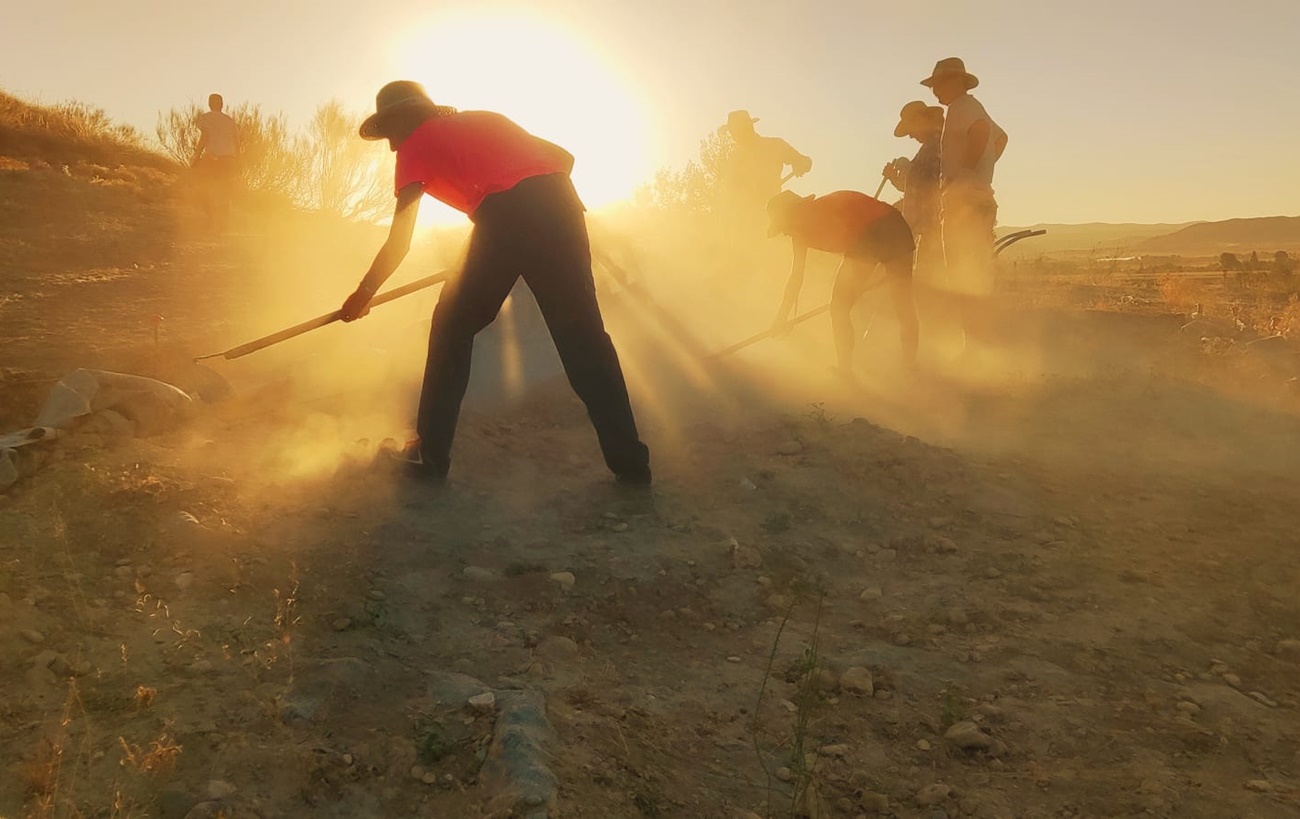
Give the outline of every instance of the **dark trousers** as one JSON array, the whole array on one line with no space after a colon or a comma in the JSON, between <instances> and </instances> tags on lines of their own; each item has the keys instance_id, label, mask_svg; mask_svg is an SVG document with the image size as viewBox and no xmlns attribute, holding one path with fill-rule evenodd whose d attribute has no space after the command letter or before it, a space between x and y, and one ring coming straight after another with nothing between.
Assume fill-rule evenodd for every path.
<instances>
[{"instance_id":1,"label":"dark trousers","mask_svg":"<svg viewBox=\"0 0 1300 819\"><path fill-rule=\"evenodd\" d=\"M230 215L231 201L239 181L239 167L237 158L230 156L205 156L200 159L195 169L199 178L203 209L211 230L222 231L227 227Z\"/></svg>"},{"instance_id":2,"label":"dark trousers","mask_svg":"<svg viewBox=\"0 0 1300 819\"><path fill-rule=\"evenodd\" d=\"M460 274L446 285L434 312L417 425L423 461L442 473L447 471L460 408L469 380L474 336L494 320L517 279L522 276L538 303L572 388L586 406L608 467L618 476L635 476L649 469L649 451L639 438L618 356L604 326L595 291L583 207L566 174L528 178L510 190L490 195L477 209L466 262Z\"/></svg>"}]
</instances>

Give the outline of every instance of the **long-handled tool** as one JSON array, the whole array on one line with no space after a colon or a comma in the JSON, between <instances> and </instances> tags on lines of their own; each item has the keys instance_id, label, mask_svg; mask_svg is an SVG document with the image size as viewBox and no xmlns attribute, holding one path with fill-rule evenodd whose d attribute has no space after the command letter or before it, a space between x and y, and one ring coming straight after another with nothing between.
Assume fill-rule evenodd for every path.
<instances>
[{"instance_id":1,"label":"long-handled tool","mask_svg":"<svg viewBox=\"0 0 1300 819\"><path fill-rule=\"evenodd\" d=\"M757 343L777 335L773 328L754 335L723 349L707 355L704 360L712 361L726 356ZM828 303L796 317L788 322L786 326L791 327L818 316L828 311L832 305ZM882 276L864 288L863 294L877 288L886 281L887 276Z\"/></svg>"},{"instance_id":2,"label":"long-handled tool","mask_svg":"<svg viewBox=\"0 0 1300 819\"><path fill-rule=\"evenodd\" d=\"M1026 229L1002 237L996 240L994 244L994 255L1000 255L1001 252L1013 244L1024 239L1044 235L1048 232L1044 229Z\"/></svg>"},{"instance_id":3,"label":"long-handled tool","mask_svg":"<svg viewBox=\"0 0 1300 819\"><path fill-rule=\"evenodd\" d=\"M340 320L342 312L337 310L280 331L221 352L197 357L195 362L220 356L228 360L235 359ZM380 305L443 282L450 278L451 272L443 271L375 296L370 302L371 307Z\"/></svg>"},{"instance_id":4,"label":"long-handled tool","mask_svg":"<svg viewBox=\"0 0 1300 819\"><path fill-rule=\"evenodd\" d=\"M705 360L714 360L724 357L761 341L775 336L775 332L769 329L738 342L728 347L706 356ZM788 322L788 326L793 326L820 315L830 310L830 304L826 304L800 315Z\"/></svg>"}]
</instances>

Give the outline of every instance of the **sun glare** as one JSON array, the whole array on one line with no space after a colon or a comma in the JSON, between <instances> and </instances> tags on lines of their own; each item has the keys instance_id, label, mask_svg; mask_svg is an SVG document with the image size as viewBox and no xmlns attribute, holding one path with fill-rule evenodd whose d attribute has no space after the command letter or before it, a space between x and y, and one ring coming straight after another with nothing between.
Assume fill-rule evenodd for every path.
<instances>
[{"instance_id":1,"label":"sun glare","mask_svg":"<svg viewBox=\"0 0 1300 819\"><path fill-rule=\"evenodd\" d=\"M402 64L408 78L422 82L435 101L465 110L493 110L506 115L530 131L567 149L576 156L573 181L588 208L602 207L630 197L636 187L651 178L648 126L643 102L607 58L573 32L552 21L522 12L507 14L473 14L440 16L414 29L417 33L401 44ZM463 218L448 209L425 202L421 220L425 225L463 222Z\"/></svg>"}]
</instances>

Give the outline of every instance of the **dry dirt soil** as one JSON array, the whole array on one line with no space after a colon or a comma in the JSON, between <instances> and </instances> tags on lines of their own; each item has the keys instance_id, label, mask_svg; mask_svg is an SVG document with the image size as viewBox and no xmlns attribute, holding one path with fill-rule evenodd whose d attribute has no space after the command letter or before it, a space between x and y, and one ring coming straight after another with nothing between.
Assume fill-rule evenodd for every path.
<instances>
[{"instance_id":1,"label":"dry dirt soil","mask_svg":"<svg viewBox=\"0 0 1300 819\"><path fill-rule=\"evenodd\" d=\"M453 483L439 492L370 465L379 429L366 429L376 399L407 412L419 358L391 369L359 364L343 327L279 353L220 365L236 395L164 435L121 440L83 431L49 450L47 464L0 500L0 816L311 817L1287 817L1300 815L1300 554L1296 538L1297 418L1288 361L1207 353L1176 318L1052 307L1013 289L1004 294L1007 356L984 374L934 367L909 380L872 357L856 390L820 376L828 349L781 342L702 372L679 366L625 314L648 315L626 297L608 305L657 473L651 494L623 494L609 483L582 409L561 384L542 382L515 401L479 401L463 417ZM111 187L80 188L78 209L47 208L57 172L6 174L0 271L1 417L10 430L30 423L54 379L77 367L105 367L187 381L186 359L335 306L376 244L244 227L219 243L185 234L164 201L124 210ZM289 267L322 275L295 303L273 279ZM741 315L719 335L742 338L761 318ZM255 300L283 305L271 318L244 319ZM312 365L309 384L274 376ZM152 341L152 315L164 316L159 344Z\"/></svg>"}]
</instances>

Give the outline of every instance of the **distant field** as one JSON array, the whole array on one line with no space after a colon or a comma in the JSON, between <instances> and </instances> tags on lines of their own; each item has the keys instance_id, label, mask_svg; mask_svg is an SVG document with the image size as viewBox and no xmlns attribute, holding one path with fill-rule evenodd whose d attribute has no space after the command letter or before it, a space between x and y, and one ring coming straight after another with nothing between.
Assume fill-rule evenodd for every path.
<instances>
[{"instance_id":1,"label":"distant field","mask_svg":"<svg viewBox=\"0 0 1300 819\"><path fill-rule=\"evenodd\" d=\"M1007 258L1033 257L1044 254L1078 254L1096 257L1166 255L1214 257L1223 252L1271 254L1277 250L1300 251L1300 217L1262 217L1178 224L1045 224L998 227L999 236L1025 229L1047 229L1047 235L1028 240L1007 251Z\"/></svg>"}]
</instances>

